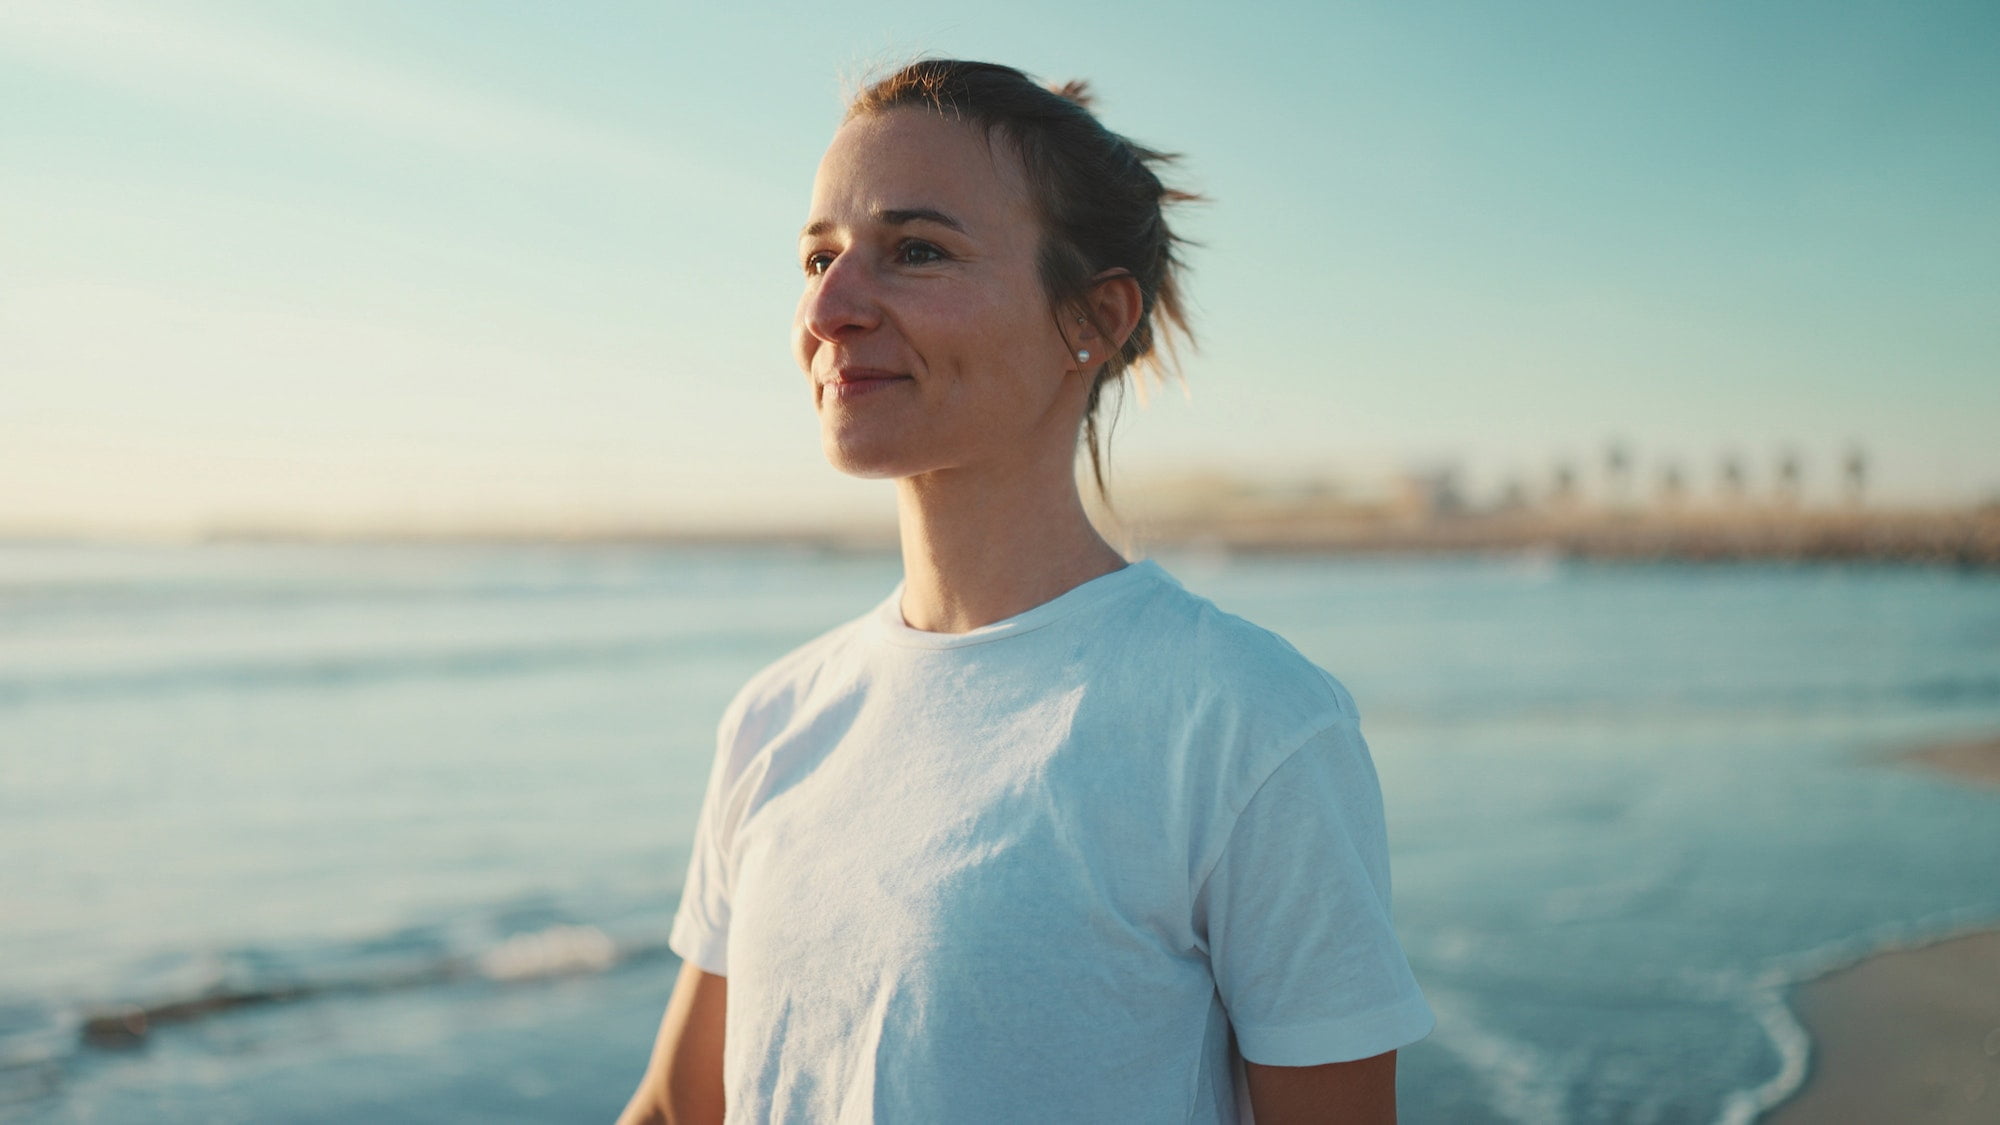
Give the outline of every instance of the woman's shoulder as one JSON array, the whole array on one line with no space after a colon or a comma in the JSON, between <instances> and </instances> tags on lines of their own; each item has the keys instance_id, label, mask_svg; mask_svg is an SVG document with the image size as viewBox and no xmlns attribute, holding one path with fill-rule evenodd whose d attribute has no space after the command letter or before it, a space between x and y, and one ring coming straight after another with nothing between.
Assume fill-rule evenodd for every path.
<instances>
[{"instance_id":1,"label":"woman's shoulder","mask_svg":"<svg viewBox=\"0 0 2000 1125\"><path fill-rule=\"evenodd\" d=\"M1183 698L1209 706L1224 706L1260 712L1274 719L1324 727L1340 721L1359 722L1358 710L1344 684L1275 631L1217 606L1214 602L1170 578L1132 608L1135 620L1124 641L1161 685L1181 685Z\"/></svg>"},{"instance_id":2,"label":"woman's shoulder","mask_svg":"<svg viewBox=\"0 0 2000 1125\"><path fill-rule=\"evenodd\" d=\"M873 610L804 642L755 673L741 687L725 710L721 724L725 743L745 731L780 728L832 671L838 669L878 610Z\"/></svg>"},{"instance_id":3,"label":"woman's shoulder","mask_svg":"<svg viewBox=\"0 0 2000 1125\"><path fill-rule=\"evenodd\" d=\"M1175 763L1167 773L1185 781L1183 796L1195 824L1214 828L1217 834L1201 836L1200 854L1213 859L1235 816L1284 763L1309 746L1338 745L1360 749L1359 715L1351 695L1340 681L1275 631L1229 611L1173 581L1130 604L1126 620L1102 631L1113 650L1105 652L1106 691L1151 758L1168 757Z\"/></svg>"}]
</instances>

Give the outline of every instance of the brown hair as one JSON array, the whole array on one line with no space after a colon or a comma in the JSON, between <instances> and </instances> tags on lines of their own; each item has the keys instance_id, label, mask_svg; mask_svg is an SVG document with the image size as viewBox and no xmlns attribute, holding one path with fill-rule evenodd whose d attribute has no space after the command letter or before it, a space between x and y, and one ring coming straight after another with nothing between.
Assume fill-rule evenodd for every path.
<instances>
[{"instance_id":1,"label":"brown hair","mask_svg":"<svg viewBox=\"0 0 2000 1125\"><path fill-rule=\"evenodd\" d=\"M1185 267L1178 249L1188 243L1169 228L1163 213L1164 206L1202 198L1164 185L1154 170L1176 157L1142 146L1105 128L1090 111L1091 97L1083 81L1044 88L1018 69L990 63L923 58L866 87L850 102L847 117L871 116L906 107L921 108L1002 134L1021 156L1043 229L1039 268L1053 311L1071 307L1084 316L1093 316L1085 298L1095 277L1108 270L1123 269L1136 280L1143 299L1137 327L1101 369L1090 390L1083 431L1099 493L1105 490L1097 410L1102 389L1131 370L1178 374L1175 336L1193 343L1181 280Z\"/></svg>"}]
</instances>

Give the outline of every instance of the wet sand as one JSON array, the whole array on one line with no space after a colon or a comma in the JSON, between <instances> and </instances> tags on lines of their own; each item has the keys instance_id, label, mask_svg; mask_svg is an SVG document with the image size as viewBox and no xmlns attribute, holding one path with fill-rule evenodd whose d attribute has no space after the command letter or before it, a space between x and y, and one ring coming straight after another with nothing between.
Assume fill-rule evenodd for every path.
<instances>
[{"instance_id":1,"label":"wet sand","mask_svg":"<svg viewBox=\"0 0 2000 1125\"><path fill-rule=\"evenodd\" d=\"M2000 1120L2000 931L1956 938L1914 950L1883 953L1803 987L1792 1002L1814 1041L1812 1072L1801 1092L1766 1119L1776 1125L1828 1125L1832 1123L1991 1123Z\"/></svg>"},{"instance_id":2,"label":"wet sand","mask_svg":"<svg viewBox=\"0 0 2000 1125\"><path fill-rule=\"evenodd\" d=\"M1791 1002L1814 1042L1811 1072L1801 1091L1765 1119L1773 1125L1835 1125L1886 1122L1985 1125L2000 1121L2000 930L1957 937L1917 949L1886 952L1802 986ZM1902 761L1941 771L1971 785L2000 788L2000 737L1927 746L1900 756Z\"/></svg>"},{"instance_id":3,"label":"wet sand","mask_svg":"<svg viewBox=\"0 0 2000 1125\"><path fill-rule=\"evenodd\" d=\"M2000 788L2000 736L1987 738L1956 741L1918 748L1901 756L1903 761L1939 771L1971 784Z\"/></svg>"}]
</instances>

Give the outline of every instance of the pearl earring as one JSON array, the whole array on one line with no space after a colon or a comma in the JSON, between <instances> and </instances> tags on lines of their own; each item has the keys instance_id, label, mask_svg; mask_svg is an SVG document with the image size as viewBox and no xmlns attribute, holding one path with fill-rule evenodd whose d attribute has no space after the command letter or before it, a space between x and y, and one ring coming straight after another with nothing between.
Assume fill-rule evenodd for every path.
<instances>
[{"instance_id":1,"label":"pearl earring","mask_svg":"<svg viewBox=\"0 0 2000 1125\"><path fill-rule=\"evenodd\" d=\"M1088 350L1080 350L1076 352L1076 357L1079 362L1087 362L1090 358L1090 354Z\"/></svg>"}]
</instances>

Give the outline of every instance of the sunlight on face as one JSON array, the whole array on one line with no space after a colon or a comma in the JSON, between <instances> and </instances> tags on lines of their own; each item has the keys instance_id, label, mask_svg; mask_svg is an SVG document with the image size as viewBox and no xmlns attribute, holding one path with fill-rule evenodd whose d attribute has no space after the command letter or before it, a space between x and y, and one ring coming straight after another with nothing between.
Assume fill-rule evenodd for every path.
<instances>
[{"instance_id":1,"label":"sunlight on face","mask_svg":"<svg viewBox=\"0 0 2000 1125\"><path fill-rule=\"evenodd\" d=\"M794 324L795 355L809 379L830 463L857 476L899 478L948 469L1018 470L1027 464L1069 466L1087 393L1038 275L1039 226L1022 166L1007 144L971 126L906 108L850 121L839 130L821 163L799 254L806 281Z\"/></svg>"}]
</instances>

